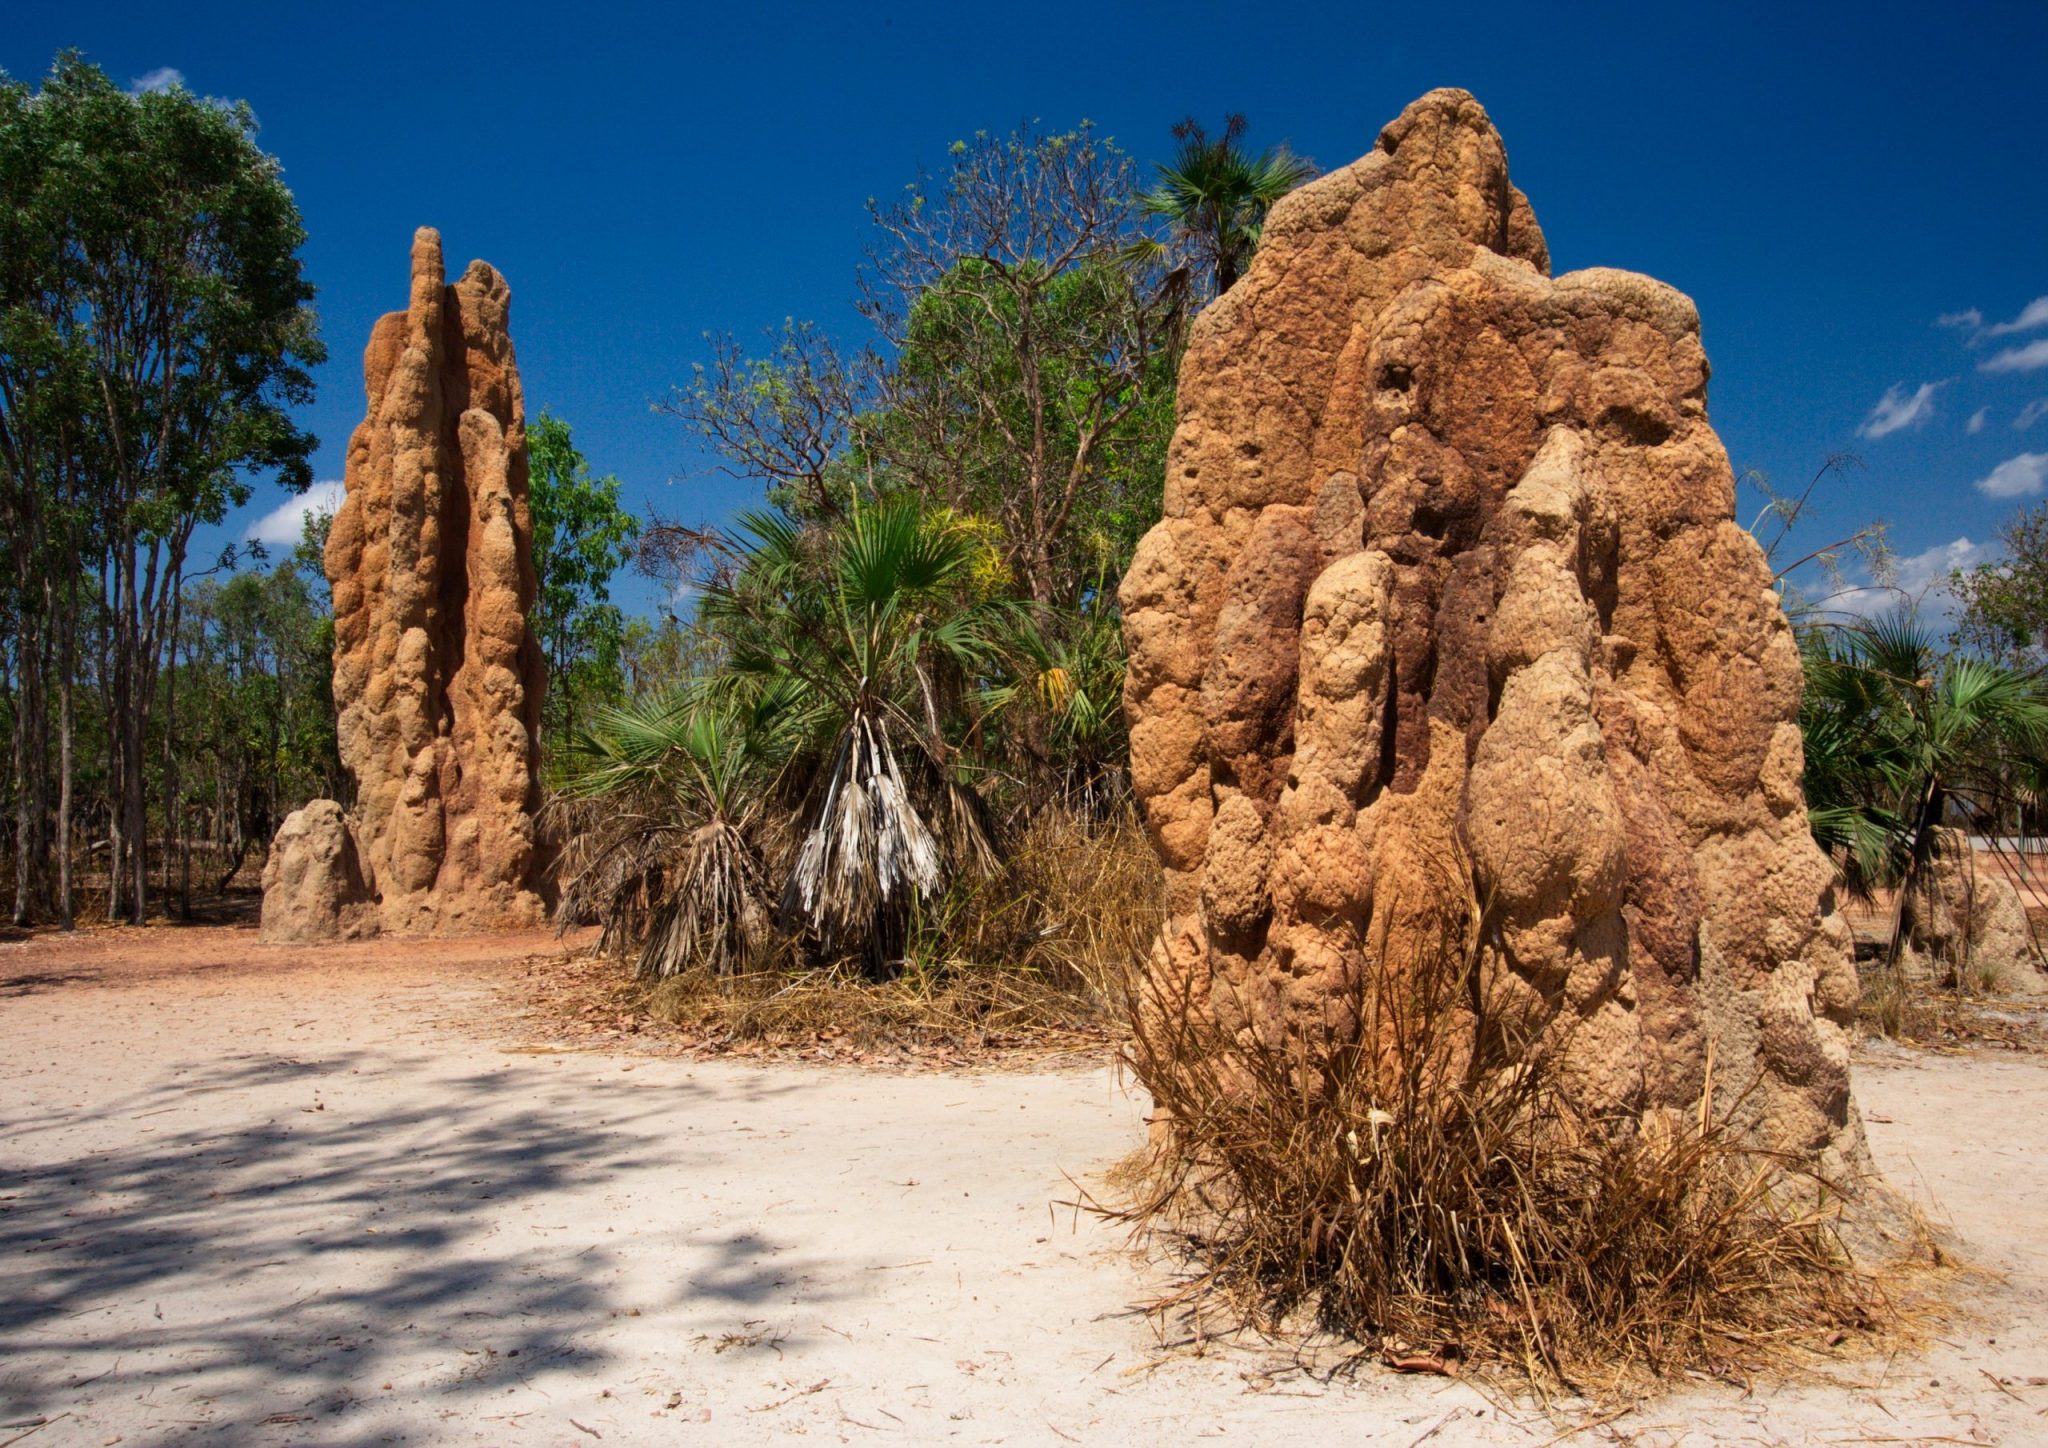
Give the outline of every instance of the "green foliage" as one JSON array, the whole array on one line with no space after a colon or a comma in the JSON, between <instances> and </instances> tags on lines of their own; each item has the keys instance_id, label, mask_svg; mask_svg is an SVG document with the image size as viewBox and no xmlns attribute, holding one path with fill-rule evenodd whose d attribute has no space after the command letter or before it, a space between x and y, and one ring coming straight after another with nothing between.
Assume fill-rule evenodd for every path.
<instances>
[{"instance_id":1,"label":"green foliage","mask_svg":"<svg viewBox=\"0 0 2048 1448\"><path fill-rule=\"evenodd\" d=\"M1129 740L1122 699L1126 661L1120 615L1099 590L1078 609L1040 616L1021 609L1008 616L1000 638L1003 672L985 687L983 698L992 718L1008 726L1004 737L1027 767L1020 771L1027 792L1041 793L1089 817L1105 818L1127 797Z\"/></svg>"},{"instance_id":2,"label":"green foliage","mask_svg":"<svg viewBox=\"0 0 2048 1448\"><path fill-rule=\"evenodd\" d=\"M1192 293L1185 267L1170 266L1140 207L1132 160L1086 123L1069 132L979 133L954 145L937 175L919 175L893 205L870 205L877 236L861 279L861 306L876 342L848 351L810 325L787 320L757 357L725 337L664 403L733 475L761 483L770 508L744 516L733 534L658 523L641 541L640 562L701 597L694 624L668 619L630 631L625 642L636 695L681 677L689 709L730 708L729 727L671 740L677 762L701 743L726 742L759 764L734 776L763 807L745 833L779 892L792 947L835 969L857 959L871 974L923 968L961 939L962 921L1007 918L984 885L1003 869L996 841L1018 848L1050 810L1087 828L1123 816L1128 790L1117 585L1139 539L1160 515L1177 365ZM606 736L578 756L589 787L611 800L636 790L616 752L654 733L607 713ZM672 801L650 819L708 819L705 808ZM680 732L683 720L649 697L641 702ZM687 874L673 850L666 881Z\"/></svg>"},{"instance_id":3,"label":"green foliage","mask_svg":"<svg viewBox=\"0 0 2048 1448\"><path fill-rule=\"evenodd\" d=\"M701 631L664 609L655 619L627 618L621 635L620 656L627 698L636 699L663 694L710 670L715 660L713 642Z\"/></svg>"},{"instance_id":4,"label":"green foliage","mask_svg":"<svg viewBox=\"0 0 2048 1448\"><path fill-rule=\"evenodd\" d=\"M181 88L132 96L73 53L63 54L38 92L0 76L0 533L9 544L10 675L19 704L12 728L17 917L26 917L45 892L36 874L53 849L67 872L71 749L64 743L74 687L94 664L106 711L106 785L119 881L130 887L123 914L143 918L147 829L145 746L159 702L174 704L159 677L176 637L182 585L194 532L248 499L254 475L272 473L293 489L307 486L313 440L290 416L311 397L310 368L325 357L297 252L305 235L277 163L255 143L255 120L246 105L202 99ZM165 752L163 824L176 813L176 750ZM52 843L51 756L60 772Z\"/></svg>"},{"instance_id":5,"label":"green foliage","mask_svg":"<svg viewBox=\"0 0 2048 1448\"><path fill-rule=\"evenodd\" d=\"M2048 699L2036 674L1961 655L1940 655L1931 636L1911 614L1900 613L1840 631L1834 638L1812 633L1806 641L1806 690L1802 708L1809 815L1817 840L1835 855L1852 890L1896 885L1899 905L1888 957L1896 964L1912 925L1943 826L1957 809L1977 824L1996 827L2030 796L2048 745Z\"/></svg>"},{"instance_id":6,"label":"green foliage","mask_svg":"<svg viewBox=\"0 0 2048 1448\"><path fill-rule=\"evenodd\" d=\"M334 520L333 512L315 510L307 513L302 524L301 537L294 546L288 562L290 567L305 584L319 613L332 616L332 588L325 569L325 551Z\"/></svg>"},{"instance_id":7,"label":"green foliage","mask_svg":"<svg viewBox=\"0 0 2048 1448\"><path fill-rule=\"evenodd\" d=\"M177 669L176 749L182 758L181 836L207 840L224 855L223 876L231 876L249 848L267 842L287 812L308 798L344 796L331 688L333 623L298 568L289 560L270 572L240 571L219 582L205 578L188 587L183 604Z\"/></svg>"},{"instance_id":8,"label":"green foliage","mask_svg":"<svg viewBox=\"0 0 2048 1448\"><path fill-rule=\"evenodd\" d=\"M2048 502L2025 509L2000 527L1999 536L2005 552L2004 560L1953 572L1949 586L1962 606L1951 641L1957 646L2011 666L2035 666L2048 657Z\"/></svg>"},{"instance_id":9,"label":"green foliage","mask_svg":"<svg viewBox=\"0 0 2048 1448\"><path fill-rule=\"evenodd\" d=\"M311 399L309 367L325 358L296 252L305 235L276 161L255 146L255 119L245 104L207 101L181 89L131 96L73 53L65 54L34 98L19 84L0 88L0 138L8 203L1 252L11 258L4 310L11 336L34 335L39 346L25 353L8 348L9 365L44 366L67 382L89 381L66 395L66 407L84 412L78 443L121 479L122 530L149 536L170 536L189 514L213 522L249 496L245 470L276 470L289 486L307 486L313 438L293 425L288 408Z\"/></svg>"},{"instance_id":10,"label":"green foliage","mask_svg":"<svg viewBox=\"0 0 2048 1448\"><path fill-rule=\"evenodd\" d=\"M785 319L765 356L749 357L730 336L707 336L712 360L693 364L691 382L675 389L656 409L683 420L695 436L719 457L721 468L731 476L764 484L770 504L796 515L820 520L842 514L853 482L845 465L847 448L869 406L878 360L871 353L846 358L815 324Z\"/></svg>"},{"instance_id":11,"label":"green foliage","mask_svg":"<svg viewBox=\"0 0 2048 1448\"><path fill-rule=\"evenodd\" d=\"M1315 166L1281 146L1253 156L1240 145L1247 126L1245 115L1236 112L1227 117L1223 131L1212 138L1192 116L1175 125L1173 133L1178 144L1175 159L1160 166L1157 184L1142 197L1145 210L1170 221L1176 238L1208 273L1216 296L1231 288L1248 265L1259 244L1266 215L1281 197L1316 176Z\"/></svg>"},{"instance_id":12,"label":"green foliage","mask_svg":"<svg viewBox=\"0 0 2048 1448\"><path fill-rule=\"evenodd\" d=\"M769 914L759 838L768 757L777 737L772 706L759 718L734 700L713 698L701 688L687 686L620 704L595 706L592 724L571 743L578 766L566 793L601 808L604 823L585 837L583 859L564 901L567 919L592 911L604 919L603 947L616 953L638 941L640 975L663 980L699 964L721 978L741 972L756 960L768 935Z\"/></svg>"},{"instance_id":13,"label":"green foliage","mask_svg":"<svg viewBox=\"0 0 2048 1448\"><path fill-rule=\"evenodd\" d=\"M1190 301L1186 273L1165 265L1136 203L1136 171L1129 157L1085 123L1070 133L1045 133L1028 126L1001 137L982 132L955 148L942 174L918 178L895 205L871 207L879 238L862 282L862 309L894 356L876 380L881 404L854 436L861 474L998 523L1016 591L1040 605L1070 606L1106 571L1118 573L1156 504L1171 416L1170 397Z\"/></svg>"},{"instance_id":14,"label":"green foliage","mask_svg":"<svg viewBox=\"0 0 2048 1448\"><path fill-rule=\"evenodd\" d=\"M757 705L775 697L810 768L803 798L806 828L783 895L783 910L829 950L865 950L879 965L890 958L915 895L933 893L955 867L979 863L987 851L978 812L958 770L959 750L953 729L971 680L992 655L996 608L972 601L967 588L985 544L962 520L905 496L858 508L836 529L806 529L783 514L747 514L733 570L707 587L703 610L728 651L715 687Z\"/></svg>"},{"instance_id":15,"label":"green foliage","mask_svg":"<svg viewBox=\"0 0 2048 1448\"><path fill-rule=\"evenodd\" d=\"M856 507L837 527L811 526L778 511L748 514L735 538L719 543L723 565L703 590L702 618L721 649L717 670L675 691L604 711L579 744L571 794L586 799L658 798L642 826L627 827L642 843L665 836L697 840L712 825L732 860L766 855L764 800L782 790L786 816L802 821L781 894L783 917L827 954L858 954L880 969L895 960L918 896L934 896L954 872L986 859L979 810L963 779L959 721L977 675L992 659L1000 606L972 599L970 581L987 545L954 515L901 497ZM671 975L706 938L702 929L676 927L642 964L650 975ZM682 905L648 886L646 868L634 872L649 918ZM701 859L659 865L664 882L698 877ZM616 844L602 848L584 872L601 881L605 858L628 847ZM755 890L755 876L733 865L713 873ZM740 899L737 883L718 898ZM595 883L575 895L596 899Z\"/></svg>"},{"instance_id":16,"label":"green foliage","mask_svg":"<svg viewBox=\"0 0 2048 1448\"><path fill-rule=\"evenodd\" d=\"M808 323L784 322L764 356L748 357L731 338L712 338L712 357L661 404L716 453L725 472L761 482L772 505L807 523L842 522L858 499L907 493L992 527L1005 578L983 583L1044 604L1072 607L1089 587L1113 582L1158 511L1173 417L1173 385L1189 300L1185 271L1164 267L1136 204L1132 161L1086 125L1066 133L981 134L954 147L941 174L916 178L895 205L872 205L877 238L861 281L861 310L875 329L875 344L849 352Z\"/></svg>"},{"instance_id":17,"label":"green foliage","mask_svg":"<svg viewBox=\"0 0 2048 1448\"><path fill-rule=\"evenodd\" d=\"M615 700L624 694L623 652L625 621L619 608L610 602L609 584L618 570L630 560L640 524L620 503L621 482L614 476L594 478L565 421L544 412L527 430L536 592L531 621L548 662L549 684L544 700L543 728L546 738L573 734L579 711L593 701Z\"/></svg>"},{"instance_id":18,"label":"green foliage","mask_svg":"<svg viewBox=\"0 0 2048 1448\"><path fill-rule=\"evenodd\" d=\"M932 283L912 304L883 405L860 419L854 472L883 489L907 489L998 525L1005 570L1018 590L1072 606L1089 585L1117 576L1161 508L1167 444L1171 436L1176 352L1165 344L1115 370L1102 360L1119 351L1131 323L1124 260L1098 256L1060 272L1003 274L977 258L964 259ZM1017 342L1028 334L1035 355Z\"/></svg>"}]
</instances>

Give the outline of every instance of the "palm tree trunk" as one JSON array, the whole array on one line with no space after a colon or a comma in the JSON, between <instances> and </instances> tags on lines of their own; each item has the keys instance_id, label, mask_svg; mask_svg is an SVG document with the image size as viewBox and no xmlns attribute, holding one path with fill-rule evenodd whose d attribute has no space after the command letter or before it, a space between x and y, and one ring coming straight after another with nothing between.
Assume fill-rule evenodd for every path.
<instances>
[{"instance_id":1,"label":"palm tree trunk","mask_svg":"<svg viewBox=\"0 0 2048 1448\"><path fill-rule=\"evenodd\" d=\"M1887 953L1887 964L1896 970L1902 956L1904 945L1917 928L1919 919L1916 896L1924 888L1929 866L1939 839L1937 831L1945 806L1946 794L1938 779L1929 779L1915 817L1905 874L1899 887L1892 938Z\"/></svg>"}]
</instances>

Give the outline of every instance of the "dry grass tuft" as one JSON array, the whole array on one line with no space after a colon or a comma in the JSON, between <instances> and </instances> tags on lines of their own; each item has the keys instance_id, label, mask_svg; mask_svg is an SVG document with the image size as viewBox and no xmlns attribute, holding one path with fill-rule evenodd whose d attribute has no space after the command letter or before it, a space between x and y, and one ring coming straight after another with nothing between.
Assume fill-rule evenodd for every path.
<instances>
[{"instance_id":1,"label":"dry grass tuft","mask_svg":"<svg viewBox=\"0 0 2048 1448\"><path fill-rule=\"evenodd\" d=\"M1190 1269L1181 1287L1150 1306L1160 1316L1292 1336L1314 1328L1342 1334L1385 1363L1413 1372L1490 1368L1540 1392L1559 1387L1599 1397L1686 1372L1731 1378L1807 1345L1835 1345L1883 1330L1893 1315L1885 1293L1854 1264L1838 1233L1845 1196L1831 1184L1747 1143L1732 1111L1603 1116L1560 1090L1552 1054L1474 1062L1470 1049L1470 964L1385 974L1360 993L1356 1039L1272 1045L1222 1033L1213 1013L1148 982L1134 998L1131 1066L1156 1099L1163 1121L1145 1163L1126 1172L1123 1203L1097 1211L1178 1244Z\"/></svg>"},{"instance_id":2,"label":"dry grass tuft","mask_svg":"<svg viewBox=\"0 0 2048 1448\"><path fill-rule=\"evenodd\" d=\"M1881 1037L1908 1047L1961 1048L1990 1042L2013 1050L2040 1051L2048 1048L2048 1034L2042 1014L2033 1007L2001 997L1995 988L1969 978L1960 986L1936 979L1932 967L1916 971L1917 960L1892 966L1881 961L1861 961L1861 995L1858 1008L1858 1026L1867 1037Z\"/></svg>"},{"instance_id":3,"label":"dry grass tuft","mask_svg":"<svg viewBox=\"0 0 2048 1448\"><path fill-rule=\"evenodd\" d=\"M1133 813L1125 809L1102 821L1056 808L1032 820L1013 843L1003 864L986 876L964 879L913 913L900 971L878 981L857 958L809 967L796 964L789 942L753 954L775 966L724 974L707 955L668 978L613 981L602 1004L575 997L580 1012L609 1022L622 1014L689 1040L700 1049L807 1048L823 1043L844 1051L970 1052L1025 1049L1101 1049L1120 1032L1128 983L1162 921L1160 867ZM608 933L604 947L624 955L619 938Z\"/></svg>"},{"instance_id":4,"label":"dry grass tuft","mask_svg":"<svg viewBox=\"0 0 2048 1448\"><path fill-rule=\"evenodd\" d=\"M1903 1041L1925 1039L1940 1032L1943 1024L1943 1002L1923 983L1915 983L1900 965L1878 961L1863 970L1857 1019L1867 1033Z\"/></svg>"},{"instance_id":5,"label":"dry grass tuft","mask_svg":"<svg viewBox=\"0 0 2048 1448\"><path fill-rule=\"evenodd\" d=\"M1051 807L1036 815L1012 844L1002 867L981 879L963 880L914 921L905 961L906 976L970 969L997 969L1032 977L1051 989L1083 1002L1106 1019L1121 1019L1122 1002L1163 920L1162 869L1134 811L1126 806L1100 821L1063 807Z\"/></svg>"},{"instance_id":6,"label":"dry grass tuft","mask_svg":"<svg viewBox=\"0 0 2048 1448\"><path fill-rule=\"evenodd\" d=\"M694 971L642 990L639 1005L652 1022L680 1030L719 1050L754 1044L774 1049L825 1044L853 1052L977 1052L1031 1046L1098 1046L1110 1039L1106 1018L1093 1002L1059 990L1029 975L997 969L967 968L877 982L853 966L800 971L758 972L722 980Z\"/></svg>"}]
</instances>

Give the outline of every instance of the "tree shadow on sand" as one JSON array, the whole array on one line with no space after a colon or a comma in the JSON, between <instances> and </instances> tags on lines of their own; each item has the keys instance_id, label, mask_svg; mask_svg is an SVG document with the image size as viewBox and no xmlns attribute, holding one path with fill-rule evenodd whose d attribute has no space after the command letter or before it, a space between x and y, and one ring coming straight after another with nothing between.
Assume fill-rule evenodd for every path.
<instances>
[{"instance_id":1,"label":"tree shadow on sand","mask_svg":"<svg viewBox=\"0 0 2048 1448\"><path fill-rule=\"evenodd\" d=\"M100 1405L130 1419L142 1403L151 1431L176 1436L201 1423L207 1443L278 1442L280 1425L329 1443L381 1440L390 1427L348 1420L392 1376L406 1377L403 1395L442 1408L515 1386L546 1370L598 1371L608 1361L601 1326L616 1316L696 1304L759 1305L811 1268L757 1231L708 1242L644 1231L648 1213L674 1209L635 1174L715 1162L716 1151L674 1131L679 1093L700 1094L708 1113L762 1106L781 1089L768 1079L634 1089L525 1069L438 1075L400 1110L359 1108L344 1084L397 1069L433 1073L432 1059L349 1053L308 1061L272 1056L224 1060L86 1111L8 1112L0 1171L0 1407L9 1421ZM80 1131L123 1122L117 1147L81 1150Z\"/></svg>"}]
</instances>

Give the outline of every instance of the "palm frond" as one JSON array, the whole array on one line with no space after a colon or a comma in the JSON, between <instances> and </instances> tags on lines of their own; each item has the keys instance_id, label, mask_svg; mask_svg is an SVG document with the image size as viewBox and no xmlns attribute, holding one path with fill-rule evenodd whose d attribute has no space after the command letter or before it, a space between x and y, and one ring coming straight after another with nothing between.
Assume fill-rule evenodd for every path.
<instances>
[{"instance_id":1,"label":"palm frond","mask_svg":"<svg viewBox=\"0 0 2048 1448\"><path fill-rule=\"evenodd\" d=\"M941 857L937 841L916 806L881 719L864 710L850 719L836 751L829 778L783 894L784 913L815 933L828 950L867 940L877 918L908 907L914 892L934 892L941 881Z\"/></svg>"}]
</instances>

